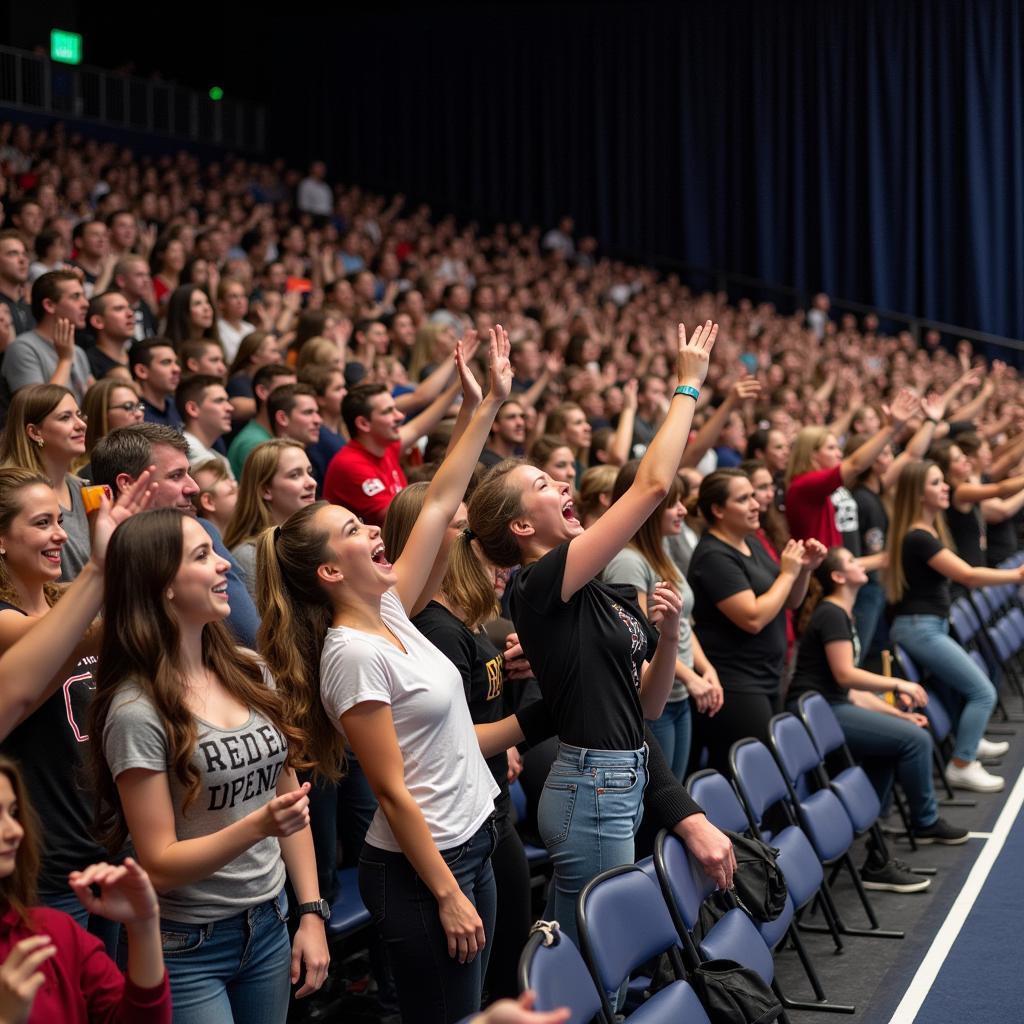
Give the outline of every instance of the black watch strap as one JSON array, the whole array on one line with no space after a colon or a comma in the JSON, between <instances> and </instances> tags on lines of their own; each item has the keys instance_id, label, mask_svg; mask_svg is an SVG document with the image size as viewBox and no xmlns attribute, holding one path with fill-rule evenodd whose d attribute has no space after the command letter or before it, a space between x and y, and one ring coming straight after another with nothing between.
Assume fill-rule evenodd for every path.
<instances>
[{"instance_id":1,"label":"black watch strap","mask_svg":"<svg viewBox=\"0 0 1024 1024\"><path fill-rule=\"evenodd\" d=\"M297 912L297 916L301 917L307 914L314 914L319 917L325 922L329 920L331 915L330 905L326 899L321 899L313 902L299 904Z\"/></svg>"}]
</instances>

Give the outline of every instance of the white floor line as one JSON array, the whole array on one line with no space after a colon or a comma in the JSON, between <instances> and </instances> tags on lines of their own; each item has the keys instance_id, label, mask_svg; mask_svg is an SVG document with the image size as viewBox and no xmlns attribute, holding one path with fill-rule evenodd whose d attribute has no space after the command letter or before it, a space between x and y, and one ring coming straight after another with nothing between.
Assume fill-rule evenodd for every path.
<instances>
[{"instance_id":1,"label":"white floor line","mask_svg":"<svg viewBox=\"0 0 1024 1024\"><path fill-rule=\"evenodd\" d=\"M889 1024L912 1024L931 988L963 924L971 910L987 878L1024 803L1024 770L1022 770L993 829L954 903L891 1019Z\"/></svg>"}]
</instances>

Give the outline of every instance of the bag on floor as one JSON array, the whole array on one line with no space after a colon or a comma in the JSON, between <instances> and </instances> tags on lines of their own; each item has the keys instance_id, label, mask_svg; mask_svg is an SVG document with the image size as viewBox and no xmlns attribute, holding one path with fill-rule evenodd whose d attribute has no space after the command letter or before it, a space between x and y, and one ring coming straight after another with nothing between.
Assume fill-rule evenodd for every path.
<instances>
[{"instance_id":1,"label":"bag on floor","mask_svg":"<svg viewBox=\"0 0 1024 1024\"><path fill-rule=\"evenodd\" d=\"M715 959L703 963L692 973L691 983L712 1024L766 1024L777 1019L782 1011L782 1005L774 993L757 972L731 960Z\"/></svg>"}]
</instances>

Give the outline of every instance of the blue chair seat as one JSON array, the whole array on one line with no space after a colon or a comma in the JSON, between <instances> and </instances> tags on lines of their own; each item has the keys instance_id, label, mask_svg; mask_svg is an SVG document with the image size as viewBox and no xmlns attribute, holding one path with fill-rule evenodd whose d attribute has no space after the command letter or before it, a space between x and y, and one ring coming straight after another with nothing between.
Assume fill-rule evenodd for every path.
<instances>
[{"instance_id":1,"label":"blue chair seat","mask_svg":"<svg viewBox=\"0 0 1024 1024\"><path fill-rule=\"evenodd\" d=\"M627 1017L630 1024L710 1024L709 1019L693 988L685 981L677 980L658 992Z\"/></svg>"},{"instance_id":2,"label":"blue chair seat","mask_svg":"<svg viewBox=\"0 0 1024 1024\"><path fill-rule=\"evenodd\" d=\"M351 934L369 923L371 915L364 905L358 890L357 868L344 868L337 871L337 893L331 906L331 916L326 929L329 936L335 938Z\"/></svg>"},{"instance_id":3,"label":"blue chair seat","mask_svg":"<svg viewBox=\"0 0 1024 1024\"><path fill-rule=\"evenodd\" d=\"M796 908L801 908L816 894L823 881L824 876L820 861L807 838L799 828L791 826L784 829L771 840L771 845L779 849L778 864L784 875L789 893Z\"/></svg>"},{"instance_id":4,"label":"blue chair seat","mask_svg":"<svg viewBox=\"0 0 1024 1024\"><path fill-rule=\"evenodd\" d=\"M859 834L870 828L881 814L881 807L877 794L860 765L843 770L830 779L831 786L843 805L853 825L855 832Z\"/></svg>"},{"instance_id":5,"label":"blue chair seat","mask_svg":"<svg viewBox=\"0 0 1024 1024\"><path fill-rule=\"evenodd\" d=\"M789 892L787 892L785 907L778 917L771 921L761 922L754 922L767 946L774 950L785 936L792 922L795 912L793 900Z\"/></svg>"},{"instance_id":6,"label":"blue chair seat","mask_svg":"<svg viewBox=\"0 0 1024 1024\"><path fill-rule=\"evenodd\" d=\"M827 863L844 854L854 842L853 826L837 797L829 790L819 790L798 803L804 828L820 859Z\"/></svg>"},{"instance_id":7,"label":"blue chair seat","mask_svg":"<svg viewBox=\"0 0 1024 1024\"><path fill-rule=\"evenodd\" d=\"M769 986L774 978L773 957L765 940L749 917L741 909L735 908L726 913L712 928L699 945L700 952L707 959L732 959L756 971Z\"/></svg>"}]
</instances>

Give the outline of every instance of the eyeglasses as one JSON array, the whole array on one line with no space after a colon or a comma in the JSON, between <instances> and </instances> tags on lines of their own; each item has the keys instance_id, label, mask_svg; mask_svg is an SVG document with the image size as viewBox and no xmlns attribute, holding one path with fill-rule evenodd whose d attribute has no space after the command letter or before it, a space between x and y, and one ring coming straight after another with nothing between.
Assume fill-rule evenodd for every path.
<instances>
[{"instance_id":1,"label":"eyeglasses","mask_svg":"<svg viewBox=\"0 0 1024 1024\"><path fill-rule=\"evenodd\" d=\"M133 412L135 411L144 412L145 408L144 403L140 402L125 402L116 404L109 407L110 410L118 409L127 412Z\"/></svg>"}]
</instances>

